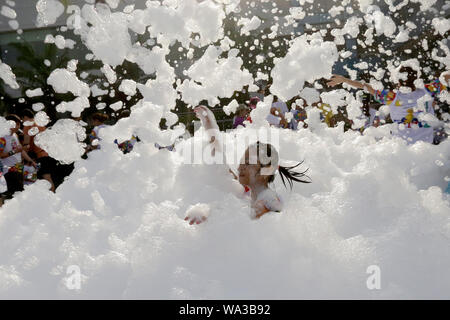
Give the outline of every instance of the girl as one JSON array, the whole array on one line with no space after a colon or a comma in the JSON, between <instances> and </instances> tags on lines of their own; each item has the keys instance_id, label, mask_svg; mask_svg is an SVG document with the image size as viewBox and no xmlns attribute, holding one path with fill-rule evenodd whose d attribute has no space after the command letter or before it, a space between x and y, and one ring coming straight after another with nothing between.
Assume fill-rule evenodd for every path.
<instances>
[{"instance_id":1,"label":"girl","mask_svg":"<svg viewBox=\"0 0 450 320\"><path fill-rule=\"evenodd\" d=\"M301 164L301 163L291 167L278 166L278 153L272 145L258 142L247 148L238 168L238 177L230 170L233 175L244 187L246 192L250 191L251 204L253 216L256 220L268 212L281 212L283 205L279 197L274 191L269 188L269 183L274 181L276 172L278 171L285 186L287 180L292 190L293 181L304 183L308 183L311 181L303 180L304 177L308 178L304 172L296 172L292 170ZM194 109L197 116L201 121L210 138L211 145L217 140L218 128L214 115L207 107L201 105ZM192 224L199 224L207 219L204 217L188 216L184 219ZM220 145L216 144L212 150L220 149Z\"/></svg>"},{"instance_id":2,"label":"girl","mask_svg":"<svg viewBox=\"0 0 450 320\"><path fill-rule=\"evenodd\" d=\"M280 212L283 206L279 197L274 191L269 188L269 183L273 182L275 178L275 173L279 172L283 183L286 188L286 180L289 184L292 191L293 181L304 183L311 182L300 178L307 177L304 172L296 172L292 170L297 167L302 163L289 167L285 167L277 165L278 161L278 153L274 147L270 144L258 142L248 147L240 164L238 169L239 175L237 179L250 192L252 208L254 212L254 217L259 218L263 215L269 212ZM275 165L267 160L269 159L275 159Z\"/></svg>"}]
</instances>

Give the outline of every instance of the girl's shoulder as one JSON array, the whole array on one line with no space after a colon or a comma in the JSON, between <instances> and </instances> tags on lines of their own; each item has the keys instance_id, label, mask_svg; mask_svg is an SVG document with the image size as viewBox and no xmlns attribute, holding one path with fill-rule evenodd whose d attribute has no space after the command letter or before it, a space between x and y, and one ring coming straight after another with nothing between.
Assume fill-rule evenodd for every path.
<instances>
[{"instance_id":1,"label":"girl's shoulder","mask_svg":"<svg viewBox=\"0 0 450 320\"><path fill-rule=\"evenodd\" d=\"M262 201L267 209L271 211L281 211L282 209L282 200L280 196L274 191L268 188L258 194L257 199L257 201Z\"/></svg>"}]
</instances>

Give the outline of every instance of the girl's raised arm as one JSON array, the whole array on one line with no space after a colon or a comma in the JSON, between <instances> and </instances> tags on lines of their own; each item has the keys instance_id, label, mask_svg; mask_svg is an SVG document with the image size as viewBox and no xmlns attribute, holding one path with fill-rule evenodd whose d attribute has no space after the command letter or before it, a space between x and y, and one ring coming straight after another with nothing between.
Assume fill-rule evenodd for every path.
<instances>
[{"instance_id":1,"label":"girl's raised arm","mask_svg":"<svg viewBox=\"0 0 450 320\"><path fill-rule=\"evenodd\" d=\"M217 139L219 132L219 128L216 121L215 117L212 111L207 107L203 105L200 105L196 107L195 106L194 111L198 119L199 118L200 119L202 124L205 129L206 133L210 138L210 143L214 143ZM215 147L220 148L219 144Z\"/></svg>"}]
</instances>

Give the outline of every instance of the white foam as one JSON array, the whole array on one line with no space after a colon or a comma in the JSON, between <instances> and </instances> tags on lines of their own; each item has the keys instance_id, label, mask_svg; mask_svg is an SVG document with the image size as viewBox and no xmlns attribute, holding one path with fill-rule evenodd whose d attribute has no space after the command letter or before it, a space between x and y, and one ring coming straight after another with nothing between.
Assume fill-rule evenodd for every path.
<instances>
[{"instance_id":1,"label":"white foam","mask_svg":"<svg viewBox=\"0 0 450 320\"><path fill-rule=\"evenodd\" d=\"M15 74L12 71L11 67L0 60L0 78L9 86L14 89L19 89L19 84L17 83Z\"/></svg>"},{"instance_id":2,"label":"white foam","mask_svg":"<svg viewBox=\"0 0 450 320\"><path fill-rule=\"evenodd\" d=\"M38 27L50 25L55 23L59 17L63 14L64 10L64 5L60 2L56 0L39 0L36 4L36 9L38 13L37 19L36 23Z\"/></svg>"},{"instance_id":3,"label":"white foam","mask_svg":"<svg viewBox=\"0 0 450 320\"><path fill-rule=\"evenodd\" d=\"M271 87L271 91L282 99L286 101L298 94L299 91L303 89L305 82L311 82L322 77L327 77L331 76L331 71L334 64L338 57L337 47L334 43L319 39L308 41L306 36L300 36L294 40L286 56L278 61L272 71L273 83Z\"/></svg>"}]
</instances>

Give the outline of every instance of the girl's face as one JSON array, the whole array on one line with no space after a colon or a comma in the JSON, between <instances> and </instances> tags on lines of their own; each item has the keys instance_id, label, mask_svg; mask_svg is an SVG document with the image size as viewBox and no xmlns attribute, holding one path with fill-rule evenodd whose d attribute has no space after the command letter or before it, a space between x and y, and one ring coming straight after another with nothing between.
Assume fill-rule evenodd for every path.
<instances>
[{"instance_id":1,"label":"girl's face","mask_svg":"<svg viewBox=\"0 0 450 320\"><path fill-rule=\"evenodd\" d=\"M240 164L238 169L239 173L239 177L238 178L240 183L244 185L251 186L257 184L264 184L266 177L260 174L261 165L258 160L256 156L256 152L250 155L249 147L246 151L244 156Z\"/></svg>"},{"instance_id":2,"label":"girl's face","mask_svg":"<svg viewBox=\"0 0 450 320\"><path fill-rule=\"evenodd\" d=\"M254 184L257 179L256 178L258 174L260 169L260 165L256 164L240 164L239 169L239 181L241 184L249 186Z\"/></svg>"}]
</instances>

